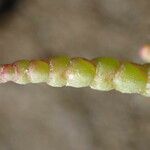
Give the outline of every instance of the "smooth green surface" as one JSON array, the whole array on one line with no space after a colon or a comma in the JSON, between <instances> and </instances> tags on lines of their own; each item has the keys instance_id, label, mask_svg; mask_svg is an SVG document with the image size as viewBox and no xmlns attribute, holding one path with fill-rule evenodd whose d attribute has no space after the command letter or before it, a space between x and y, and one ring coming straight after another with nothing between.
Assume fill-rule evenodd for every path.
<instances>
[{"instance_id":1,"label":"smooth green surface","mask_svg":"<svg viewBox=\"0 0 150 150\"><path fill-rule=\"evenodd\" d=\"M31 82L34 83L47 82L49 77L49 70L50 70L49 66L46 62L38 60L33 60L35 61L31 61L30 64L29 68L29 72L28 76L29 76Z\"/></svg>"},{"instance_id":2,"label":"smooth green surface","mask_svg":"<svg viewBox=\"0 0 150 150\"><path fill-rule=\"evenodd\" d=\"M93 79L95 74L95 68L93 64L87 60L80 58L75 58L71 60L69 67L68 67L66 72L67 82L67 86L80 87L84 87L89 86Z\"/></svg>"},{"instance_id":3,"label":"smooth green surface","mask_svg":"<svg viewBox=\"0 0 150 150\"><path fill-rule=\"evenodd\" d=\"M94 89L108 91L113 89L114 88L113 79L115 75L117 70L118 70L120 64L118 60L111 58L96 58L98 59L94 59L93 61L96 66L96 74L94 79L90 86L90 87Z\"/></svg>"},{"instance_id":4,"label":"smooth green surface","mask_svg":"<svg viewBox=\"0 0 150 150\"><path fill-rule=\"evenodd\" d=\"M147 77L147 82L145 90L142 94L148 97L150 97L150 68L149 64L144 64L143 67L144 68L146 69Z\"/></svg>"},{"instance_id":5,"label":"smooth green surface","mask_svg":"<svg viewBox=\"0 0 150 150\"><path fill-rule=\"evenodd\" d=\"M25 60L21 60L16 62L12 65L15 67L15 79L16 83L21 84L26 84L30 82L28 75L28 70L30 63L29 61Z\"/></svg>"},{"instance_id":6,"label":"smooth green surface","mask_svg":"<svg viewBox=\"0 0 150 150\"><path fill-rule=\"evenodd\" d=\"M127 63L123 63L117 73L114 80L115 86L117 88L115 89L124 93L143 93L145 91L147 80L147 75L146 70L141 68L142 67L135 64Z\"/></svg>"},{"instance_id":7,"label":"smooth green surface","mask_svg":"<svg viewBox=\"0 0 150 150\"><path fill-rule=\"evenodd\" d=\"M69 66L70 61L69 57L65 56L59 56L51 58L50 58L49 62L50 68L49 78L47 83L52 86L57 87L61 87L66 85L66 79L65 72L67 68L68 64Z\"/></svg>"}]
</instances>

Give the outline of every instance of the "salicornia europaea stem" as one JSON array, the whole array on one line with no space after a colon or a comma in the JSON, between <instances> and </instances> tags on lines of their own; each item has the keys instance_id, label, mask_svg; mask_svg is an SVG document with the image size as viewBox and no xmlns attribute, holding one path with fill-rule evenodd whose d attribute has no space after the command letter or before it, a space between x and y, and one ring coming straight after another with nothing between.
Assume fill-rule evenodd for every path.
<instances>
[{"instance_id":1,"label":"salicornia europaea stem","mask_svg":"<svg viewBox=\"0 0 150 150\"><path fill-rule=\"evenodd\" d=\"M112 58L97 58L92 60L88 60L83 58L70 58L66 56L58 56L56 57L52 57L48 59L42 60L22 60L15 62L12 64L7 64L1 65L0 70L0 83L4 83L8 81L12 81L19 84L36 83L45 82L50 85L55 87L70 86L79 88L80 87L84 87L89 86L93 89L107 91L114 89L124 93L138 93L150 97L150 64L145 64L141 65L129 62L124 61L120 61Z\"/></svg>"}]
</instances>

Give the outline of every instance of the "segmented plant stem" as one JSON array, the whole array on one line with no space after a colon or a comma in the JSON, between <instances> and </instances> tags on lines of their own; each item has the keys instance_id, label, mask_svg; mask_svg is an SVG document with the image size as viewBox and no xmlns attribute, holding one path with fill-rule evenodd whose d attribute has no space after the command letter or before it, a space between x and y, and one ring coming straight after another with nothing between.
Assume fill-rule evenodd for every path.
<instances>
[{"instance_id":1,"label":"segmented plant stem","mask_svg":"<svg viewBox=\"0 0 150 150\"><path fill-rule=\"evenodd\" d=\"M88 86L92 88L97 90L108 91L114 89L124 93L136 93L144 95L150 97L150 64L144 64L142 65L124 61L120 61L116 59L112 58L98 58L90 60L83 58L70 58L66 56L55 56L57 57L52 57L48 59L42 60L22 60L15 62L12 64L7 64L1 65L0 70L0 83L4 83L8 81L12 81L19 84L36 83L45 82L50 85L55 87L70 86L78 88Z\"/></svg>"}]
</instances>

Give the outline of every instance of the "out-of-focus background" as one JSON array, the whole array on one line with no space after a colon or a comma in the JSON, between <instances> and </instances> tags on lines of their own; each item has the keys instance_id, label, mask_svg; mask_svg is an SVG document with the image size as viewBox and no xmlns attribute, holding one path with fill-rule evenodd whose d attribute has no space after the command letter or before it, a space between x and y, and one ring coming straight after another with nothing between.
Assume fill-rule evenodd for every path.
<instances>
[{"instance_id":1,"label":"out-of-focus background","mask_svg":"<svg viewBox=\"0 0 150 150\"><path fill-rule=\"evenodd\" d=\"M44 84L31 84L24 86L18 85L14 83L7 83L0 86L0 150L142 150L150 150L150 99L136 94L122 94L116 91L106 92L95 91L88 88L82 88L78 89L72 88L54 88ZM125 60L125 59L140 63L142 63L138 55L138 49L144 44L150 41L150 0L15 0L15 4L12 0L0 0L0 63L10 63L19 59L45 58L54 55L66 54L72 56L80 56L88 58L93 58L99 56L109 56Z\"/></svg>"}]
</instances>

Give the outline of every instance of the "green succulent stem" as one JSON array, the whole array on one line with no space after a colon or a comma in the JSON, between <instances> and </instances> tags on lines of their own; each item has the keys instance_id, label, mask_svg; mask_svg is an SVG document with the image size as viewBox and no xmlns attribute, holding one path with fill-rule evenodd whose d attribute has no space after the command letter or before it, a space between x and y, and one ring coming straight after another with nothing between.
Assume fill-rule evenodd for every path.
<instances>
[{"instance_id":1,"label":"green succulent stem","mask_svg":"<svg viewBox=\"0 0 150 150\"><path fill-rule=\"evenodd\" d=\"M136 93L150 97L150 64L144 64L142 65L125 61L120 61L116 59L112 58L98 58L91 60L86 59L78 57L74 58L70 58L66 56L57 56L53 57L43 60L22 60L15 62L11 64L5 64L0 66L0 83L4 83L10 81L12 81L19 84L36 83L46 82L49 85L56 87L69 86L78 88L82 87L86 87L88 86L96 90L109 91L113 89L117 90L123 93Z\"/></svg>"}]
</instances>

